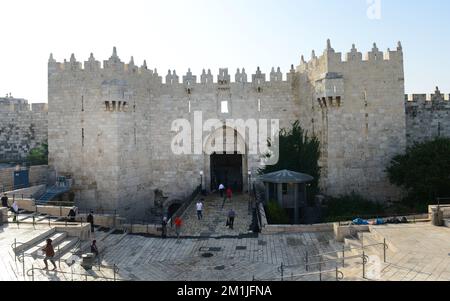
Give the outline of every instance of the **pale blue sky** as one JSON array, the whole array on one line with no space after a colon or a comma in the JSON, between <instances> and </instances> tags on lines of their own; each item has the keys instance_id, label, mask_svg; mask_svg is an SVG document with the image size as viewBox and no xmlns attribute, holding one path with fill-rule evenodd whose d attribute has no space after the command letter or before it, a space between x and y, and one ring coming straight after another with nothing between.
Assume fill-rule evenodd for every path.
<instances>
[{"instance_id":1,"label":"pale blue sky","mask_svg":"<svg viewBox=\"0 0 450 301\"><path fill-rule=\"evenodd\" d=\"M80 0L76 1L50 0L32 1L28 0L0 1L0 35L1 39L0 56L0 96L12 91L13 96L26 98L33 102L47 101L47 60L51 51L59 62L74 52L79 61L85 61L92 51L98 60L107 59L111 54L113 46L117 46L119 55L127 63L132 54L139 65L145 58L150 68L158 68L159 73L165 77L168 69L175 69L181 77L190 66L195 74L200 75L202 68L210 68L215 76L219 67L228 67L232 75L238 67L245 67L249 75L259 66L268 74L272 66L280 66L283 72L287 72L291 64L298 65L302 53L308 59L313 48L318 54L323 51L327 38L331 38L333 46L339 52L347 52L353 43L363 52L370 50L374 41L384 51L388 48L395 49L398 40L402 41L405 53L406 93L431 93L438 84L442 92L450 93L450 61L448 57L450 46L450 1L432 1L381 0L381 20L370 19L367 14L369 5L366 0L168 0L161 1L137 0Z\"/></svg>"}]
</instances>

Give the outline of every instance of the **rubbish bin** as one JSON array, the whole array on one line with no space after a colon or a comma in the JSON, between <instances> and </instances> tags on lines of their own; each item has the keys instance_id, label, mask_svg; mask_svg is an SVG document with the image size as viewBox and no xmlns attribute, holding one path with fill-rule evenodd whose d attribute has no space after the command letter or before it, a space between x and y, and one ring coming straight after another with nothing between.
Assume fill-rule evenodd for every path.
<instances>
[{"instance_id":1,"label":"rubbish bin","mask_svg":"<svg viewBox=\"0 0 450 301\"><path fill-rule=\"evenodd\" d=\"M432 224L435 226L443 226L443 212L440 208L436 207L432 208Z\"/></svg>"},{"instance_id":2,"label":"rubbish bin","mask_svg":"<svg viewBox=\"0 0 450 301\"><path fill-rule=\"evenodd\" d=\"M89 270L91 270L94 264L95 260L95 255L92 253L82 254L82 261L81 265L84 269Z\"/></svg>"}]
</instances>

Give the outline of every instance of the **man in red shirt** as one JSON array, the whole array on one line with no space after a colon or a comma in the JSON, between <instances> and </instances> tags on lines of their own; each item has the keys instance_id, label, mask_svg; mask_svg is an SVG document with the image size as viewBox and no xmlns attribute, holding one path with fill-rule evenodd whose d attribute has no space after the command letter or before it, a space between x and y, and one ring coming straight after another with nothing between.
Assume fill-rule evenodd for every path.
<instances>
[{"instance_id":1,"label":"man in red shirt","mask_svg":"<svg viewBox=\"0 0 450 301\"><path fill-rule=\"evenodd\" d=\"M177 237L178 238L180 237L180 233L182 224L182 221L180 217L178 215L175 219L174 224L175 222L175 226Z\"/></svg>"},{"instance_id":2,"label":"man in red shirt","mask_svg":"<svg viewBox=\"0 0 450 301\"><path fill-rule=\"evenodd\" d=\"M226 196L223 201L222 208L223 210L225 203L226 199L229 199L231 203L231 201L233 193L231 188L227 188L226 192Z\"/></svg>"}]
</instances>

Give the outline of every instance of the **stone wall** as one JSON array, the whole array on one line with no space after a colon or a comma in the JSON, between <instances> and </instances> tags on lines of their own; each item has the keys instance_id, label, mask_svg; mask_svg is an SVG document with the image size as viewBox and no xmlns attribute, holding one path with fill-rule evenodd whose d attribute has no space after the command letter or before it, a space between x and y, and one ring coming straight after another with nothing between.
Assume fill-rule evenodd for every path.
<instances>
[{"instance_id":1,"label":"stone wall","mask_svg":"<svg viewBox=\"0 0 450 301\"><path fill-rule=\"evenodd\" d=\"M30 185L44 184L49 183L49 179L52 174L52 170L46 165L42 165L40 166L31 166L29 169L29 181ZM13 190L14 180L14 172L17 168L4 168L0 170L0 190L10 191Z\"/></svg>"},{"instance_id":2,"label":"stone wall","mask_svg":"<svg viewBox=\"0 0 450 301\"><path fill-rule=\"evenodd\" d=\"M0 161L12 161L25 159L30 150L47 142L47 130L48 126L47 111L47 104L33 104L30 106L26 100L11 98L0 98Z\"/></svg>"},{"instance_id":3,"label":"stone wall","mask_svg":"<svg viewBox=\"0 0 450 301\"><path fill-rule=\"evenodd\" d=\"M279 119L281 128L287 127L297 119L308 132L318 136L321 142L322 189L328 194L335 196L355 191L377 200L397 199L401 192L388 183L384 170L393 156L404 151L406 147L406 124L404 94L403 50L400 43L395 51L380 52L376 46L365 57L353 47L344 60L329 44L323 54L318 58L314 53L309 63L302 59L297 69L292 68L286 75L274 68L267 76L259 68L251 75L243 69L234 73L234 83L227 69L220 69L216 81L210 70L205 70L198 78L189 71L180 78L174 70L170 70L163 80L156 70L150 70L145 62L141 67L136 66L132 57L128 64L121 61L115 48L112 56L102 64L92 56L83 64L72 55L69 61L60 64L51 56L49 62L49 161L59 174L71 174L74 179L77 205L81 208L118 210L118 214L139 218L149 212L154 205L154 189L161 189L169 202L185 199L200 182L200 171L204 172L203 182L208 190L211 182L209 148L222 135L221 128L227 119L268 119ZM174 120L186 119L194 126L201 113L200 127L207 119L216 119L220 125L219 130L206 129L200 137L193 136L191 141L176 141L195 150L196 141L205 147L196 154L175 155L171 148L182 127L173 130ZM242 167L245 188L249 170L255 174L260 165L260 156L248 154L248 146L245 142L245 133L239 131L234 142L234 132L227 131L227 146L236 144L237 151L244 155ZM230 111L224 114L220 108L224 101Z\"/></svg>"},{"instance_id":4,"label":"stone wall","mask_svg":"<svg viewBox=\"0 0 450 301\"><path fill-rule=\"evenodd\" d=\"M406 95L405 99L406 109L407 138L408 146L412 146L416 142L420 143L431 140L436 137L450 137L450 107L449 94L443 95L437 87L435 93L430 95L422 94Z\"/></svg>"},{"instance_id":5,"label":"stone wall","mask_svg":"<svg viewBox=\"0 0 450 301\"><path fill-rule=\"evenodd\" d=\"M325 193L333 196L357 192L370 199L383 201L399 199L401 191L389 184L385 170L392 157L406 149L406 129L404 99L403 51L400 42L396 51L380 52L376 45L365 57L354 46L343 61L341 53L336 53L328 40L327 48L319 58L314 55L311 61L305 63L304 58L297 69L311 86L299 93L310 93L311 104L310 115L312 119L313 132L320 138L322 145L322 188Z\"/></svg>"}]
</instances>

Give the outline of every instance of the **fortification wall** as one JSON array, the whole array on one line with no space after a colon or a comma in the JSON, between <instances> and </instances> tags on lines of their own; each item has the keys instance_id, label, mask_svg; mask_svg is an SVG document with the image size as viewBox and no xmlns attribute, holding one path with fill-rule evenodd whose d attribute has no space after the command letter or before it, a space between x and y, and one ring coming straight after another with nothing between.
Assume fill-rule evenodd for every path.
<instances>
[{"instance_id":1,"label":"fortification wall","mask_svg":"<svg viewBox=\"0 0 450 301\"><path fill-rule=\"evenodd\" d=\"M47 142L47 104L34 104L30 107L27 101L22 99L6 98L0 98L0 161L6 161L23 160L28 155L30 150Z\"/></svg>"},{"instance_id":2,"label":"fortification wall","mask_svg":"<svg viewBox=\"0 0 450 301\"><path fill-rule=\"evenodd\" d=\"M322 130L319 135L323 145L322 163L324 168L323 172L322 187L327 194L336 195L358 192L370 198L385 201L389 199L398 199L401 193L389 184L384 170L393 156L404 151L406 146L405 131L404 85L403 54L400 43L396 51L380 52L376 46L365 57L353 47L343 61L341 53L336 53L328 40L328 46L321 57L314 56L310 62L303 61L297 70L308 77L314 89L313 115L318 121Z\"/></svg>"},{"instance_id":3,"label":"fortification wall","mask_svg":"<svg viewBox=\"0 0 450 301\"><path fill-rule=\"evenodd\" d=\"M437 87L434 94L414 94L405 96L407 140L408 147L415 144L431 140L436 137L450 137L450 94L442 94Z\"/></svg>"},{"instance_id":4,"label":"fortification wall","mask_svg":"<svg viewBox=\"0 0 450 301\"><path fill-rule=\"evenodd\" d=\"M210 177L208 168L209 157L201 155L174 155L170 149L177 132L172 132L172 122L179 119L189 120L193 126L195 113L202 112L203 121L214 118L223 122L227 119L280 119L284 128L297 119L299 108L292 95L292 81L284 80L280 70L272 70L269 80L259 69L252 77L252 82L248 82L245 71L238 71L235 76L236 82L232 83L227 69L221 70L216 83L211 72L201 74L199 83L190 71L180 80L175 71L170 71L164 84L156 71L149 71L145 63L142 67L136 67L132 59L129 64L123 64L114 50L113 56L101 66L92 56L82 67L73 55L70 62L58 63L51 58L49 62L49 117L50 121L49 140L50 163L62 174L66 173L74 176L77 195L80 207L114 209L119 208L124 209L124 215L146 212L153 207L153 190L160 189L171 199L184 199L200 183L199 172L205 172L204 186L209 186ZM254 173L259 167L259 158L249 156L244 173L250 168ZM221 101L228 101L229 114L221 114ZM205 141L211 133L205 132L203 137ZM195 142L193 138L191 145L193 151Z\"/></svg>"}]
</instances>

